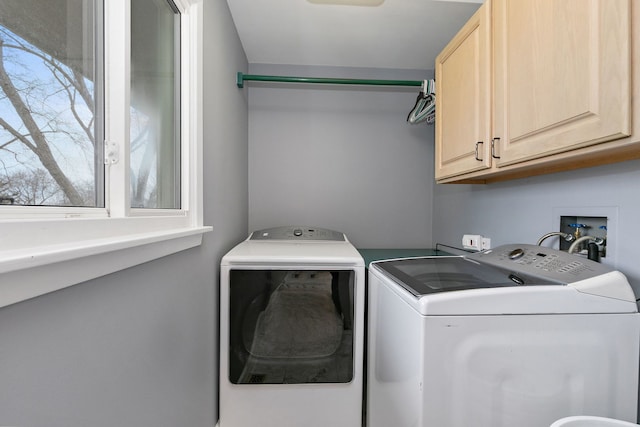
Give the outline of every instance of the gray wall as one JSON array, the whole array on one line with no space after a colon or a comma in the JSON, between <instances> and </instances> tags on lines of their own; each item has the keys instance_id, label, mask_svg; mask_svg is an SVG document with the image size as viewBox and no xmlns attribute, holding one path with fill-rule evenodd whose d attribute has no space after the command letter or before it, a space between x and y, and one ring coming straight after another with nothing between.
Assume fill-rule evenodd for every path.
<instances>
[{"instance_id":1,"label":"gray wall","mask_svg":"<svg viewBox=\"0 0 640 427\"><path fill-rule=\"evenodd\" d=\"M343 231L355 245L362 248L397 247L429 247L431 243L433 156L432 127L425 124L409 125L405 119L414 105L420 87L398 87L332 86L249 82L249 226L251 230L283 225L311 225ZM250 64L250 74L377 79L421 80L432 77L432 71L421 71L285 66Z\"/></svg>"},{"instance_id":2,"label":"gray wall","mask_svg":"<svg viewBox=\"0 0 640 427\"><path fill-rule=\"evenodd\" d=\"M211 427L217 422L218 310L218 266L221 255L246 236L248 217L247 183L247 104L244 92L235 87L235 73L248 67L225 1L207 1L205 5L205 126L204 130L205 198L205 224L214 226L214 231L205 235L202 246L63 290L0 309L0 425L31 427L98 427L102 426Z\"/></svg>"}]
</instances>

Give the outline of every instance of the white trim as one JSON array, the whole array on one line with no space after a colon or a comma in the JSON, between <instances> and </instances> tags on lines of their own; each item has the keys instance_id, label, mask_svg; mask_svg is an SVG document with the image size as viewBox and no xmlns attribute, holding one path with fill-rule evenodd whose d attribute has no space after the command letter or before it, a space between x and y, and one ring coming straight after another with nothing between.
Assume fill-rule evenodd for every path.
<instances>
[{"instance_id":1,"label":"white trim","mask_svg":"<svg viewBox=\"0 0 640 427\"><path fill-rule=\"evenodd\" d=\"M90 218L107 218L108 214L107 210L103 208L91 208L58 206L40 206L36 207L7 205L8 206L0 206L0 222L7 220L21 220L39 218L77 218L81 217Z\"/></svg>"},{"instance_id":2,"label":"white trim","mask_svg":"<svg viewBox=\"0 0 640 427\"><path fill-rule=\"evenodd\" d=\"M183 48L188 50L189 61L183 61L183 67L189 79L187 86L189 91L187 96L188 102L182 103L188 114L187 128L189 132L188 137L192 142L189 146L189 176L182 179L188 178L188 187L187 198L183 201L189 208L193 225L203 224L203 191L204 185L203 162L203 94L204 90L203 79L203 9L203 3L198 0L187 0L192 3L183 13L188 24L188 31L183 32L184 37L188 40L189 46Z\"/></svg>"},{"instance_id":3,"label":"white trim","mask_svg":"<svg viewBox=\"0 0 640 427\"><path fill-rule=\"evenodd\" d=\"M118 145L120 154L118 163L105 165L105 204L108 208L110 217L125 217L129 215L130 197L130 146L129 142L130 132L130 23L130 0L104 0L105 18L105 50L104 71L105 105L105 140Z\"/></svg>"},{"instance_id":4,"label":"white trim","mask_svg":"<svg viewBox=\"0 0 640 427\"><path fill-rule=\"evenodd\" d=\"M11 259L3 259L0 263L0 307L2 307L137 265L155 259L200 245L203 233L211 230L211 226L198 228L170 230L129 236L124 239L112 238L84 241L62 247L51 246L32 253L25 251Z\"/></svg>"}]
</instances>

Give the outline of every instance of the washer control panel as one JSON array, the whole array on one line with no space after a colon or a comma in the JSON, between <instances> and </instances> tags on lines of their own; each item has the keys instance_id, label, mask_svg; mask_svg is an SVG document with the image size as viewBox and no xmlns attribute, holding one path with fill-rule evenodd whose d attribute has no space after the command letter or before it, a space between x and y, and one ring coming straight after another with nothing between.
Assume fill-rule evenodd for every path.
<instances>
[{"instance_id":1,"label":"washer control panel","mask_svg":"<svg viewBox=\"0 0 640 427\"><path fill-rule=\"evenodd\" d=\"M489 264L502 269L555 281L564 284L586 279L612 271L611 269L599 263L565 252L545 247L526 244L512 244L498 247L494 249L465 256L469 259L482 263Z\"/></svg>"},{"instance_id":2,"label":"washer control panel","mask_svg":"<svg viewBox=\"0 0 640 427\"><path fill-rule=\"evenodd\" d=\"M343 233L336 231L322 228L312 227L288 226L286 227L278 227L255 231L250 235L250 240L311 240L316 241L320 240L333 241L345 241L345 237Z\"/></svg>"}]
</instances>

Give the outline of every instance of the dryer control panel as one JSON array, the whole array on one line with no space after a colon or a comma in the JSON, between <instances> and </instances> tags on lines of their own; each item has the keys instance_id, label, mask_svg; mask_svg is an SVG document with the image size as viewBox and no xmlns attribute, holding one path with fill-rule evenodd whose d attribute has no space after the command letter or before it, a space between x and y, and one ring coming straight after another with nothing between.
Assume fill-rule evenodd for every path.
<instances>
[{"instance_id":1,"label":"dryer control panel","mask_svg":"<svg viewBox=\"0 0 640 427\"><path fill-rule=\"evenodd\" d=\"M260 230L256 231L251 234L250 240L311 240L316 241L320 240L333 241L345 241L345 237L343 233L337 231L315 227L285 226Z\"/></svg>"},{"instance_id":2,"label":"dryer control panel","mask_svg":"<svg viewBox=\"0 0 640 427\"><path fill-rule=\"evenodd\" d=\"M511 244L498 247L494 249L476 253L466 256L466 258L497 267L504 270L508 270L555 281L562 284L567 284L601 275L613 270L599 263L569 253L535 245L525 244Z\"/></svg>"}]
</instances>

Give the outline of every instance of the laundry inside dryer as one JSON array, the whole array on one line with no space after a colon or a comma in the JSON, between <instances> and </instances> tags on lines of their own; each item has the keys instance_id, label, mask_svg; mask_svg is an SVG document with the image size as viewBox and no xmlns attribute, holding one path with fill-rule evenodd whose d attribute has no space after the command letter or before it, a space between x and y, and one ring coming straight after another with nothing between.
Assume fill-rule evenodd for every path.
<instances>
[{"instance_id":1,"label":"laundry inside dryer","mask_svg":"<svg viewBox=\"0 0 640 427\"><path fill-rule=\"evenodd\" d=\"M347 383L353 379L353 290L354 279L351 271L282 270L231 270L230 305L229 381L236 384L292 384L315 383Z\"/></svg>"}]
</instances>

